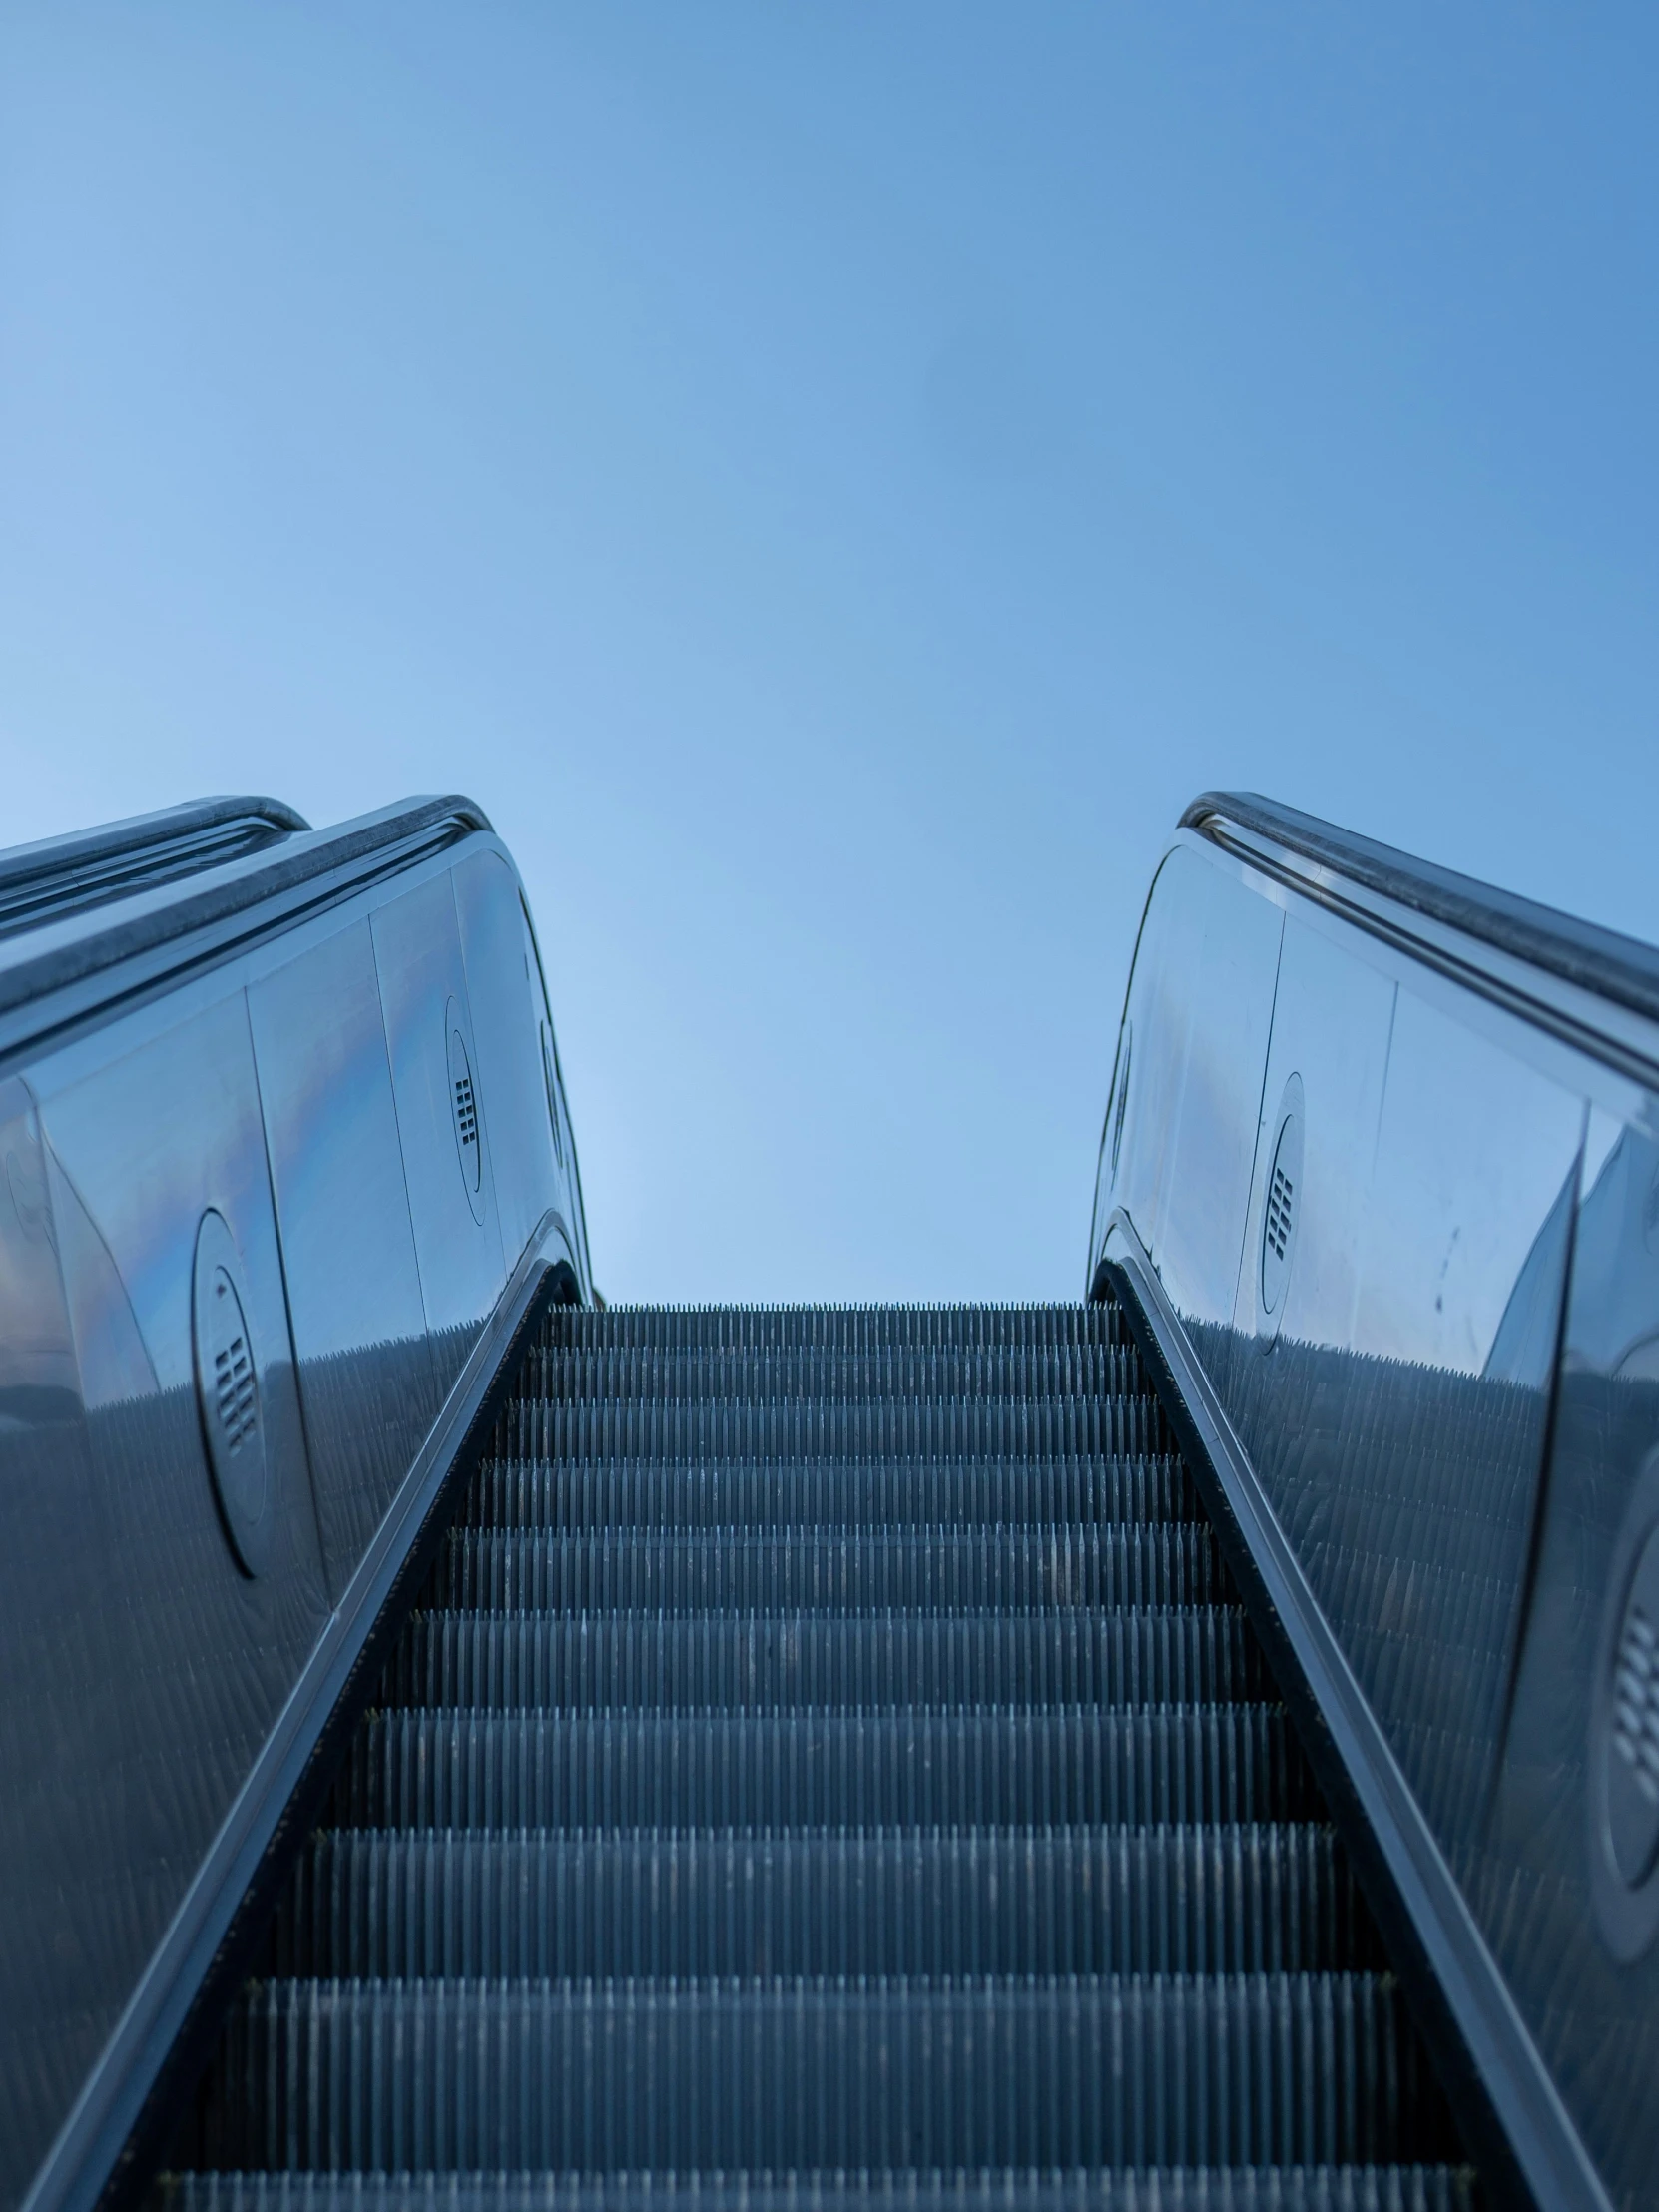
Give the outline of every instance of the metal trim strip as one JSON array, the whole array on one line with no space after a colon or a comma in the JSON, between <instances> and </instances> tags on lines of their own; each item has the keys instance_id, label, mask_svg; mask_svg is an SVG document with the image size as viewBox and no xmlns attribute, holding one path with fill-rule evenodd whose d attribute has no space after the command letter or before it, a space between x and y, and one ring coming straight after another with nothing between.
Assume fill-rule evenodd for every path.
<instances>
[{"instance_id":1,"label":"metal trim strip","mask_svg":"<svg viewBox=\"0 0 1659 2212\"><path fill-rule=\"evenodd\" d=\"M69 1028L163 984L171 985L474 833L494 834L486 815L465 798L407 802L328 830L289 837L277 847L214 869L212 881L172 884L32 933L9 963L0 956L0 1055L31 1054Z\"/></svg>"},{"instance_id":2,"label":"metal trim strip","mask_svg":"<svg viewBox=\"0 0 1659 2212\"><path fill-rule=\"evenodd\" d=\"M1209 834L1213 824L1229 824L1266 835L1286 850L1568 981L1659 1020L1659 949L1326 823L1257 794L1207 792L1193 801L1181 816L1181 826Z\"/></svg>"},{"instance_id":3,"label":"metal trim strip","mask_svg":"<svg viewBox=\"0 0 1659 2212\"><path fill-rule=\"evenodd\" d=\"M1187 806L1179 827L1413 957L1650 1087L1659 1082L1659 950L1375 842L1253 794L1206 793Z\"/></svg>"},{"instance_id":4,"label":"metal trim strip","mask_svg":"<svg viewBox=\"0 0 1659 2212\"><path fill-rule=\"evenodd\" d=\"M14 847L0 854L0 930L39 926L70 905L104 902L166 878L157 871L167 870L174 876L198 872L289 836L310 831L312 826L293 809L269 797L240 795L209 798Z\"/></svg>"}]
</instances>

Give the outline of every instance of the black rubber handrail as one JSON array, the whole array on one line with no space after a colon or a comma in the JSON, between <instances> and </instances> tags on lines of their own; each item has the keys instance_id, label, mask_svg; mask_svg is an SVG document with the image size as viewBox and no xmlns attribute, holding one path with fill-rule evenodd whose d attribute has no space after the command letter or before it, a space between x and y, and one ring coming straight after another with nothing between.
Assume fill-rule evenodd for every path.
<instances>
[{"instance_id":1,"label":"black rubber handrail","mask_svg":"<svg viewBox=\"0 0 1659 2212\"><path fill-rule=\"evenodd\" d=\"M325 830L286 830L272 844L163 883L141 884L83 918L82 927L47 927L0 943L0 1053L9 1053L132 992L210 962L316 907L334 901L473 832L491 833L490 820L474 802L459 795L407 801Z\"/></svg>"},{"instance_id":2,"label":"black rubber handrail","mask_svg":"<svg viewBox=\"0 0 1659 2212\"><path fill-rule=\"evenodd\" d=\"M221 864L310 830L306 820L286 804L259 795L207 799L13 848L0 854L0 935L10 935Z\"/></svg>"},{"instance_id":3,"label":"black rubber handrail","mask_svg":"<svg viewBox=\"0 0 1659 2212\"><path fill-rule=\"evenodd\" d=\"M1659 949L1377 842L1257 795L1209 792L1191 802L1180 824L1226 846L1228 827L1267 838L1286 851L1571 985L1652 1020L1659 1021Z\"/></svg>"}]
</instances>

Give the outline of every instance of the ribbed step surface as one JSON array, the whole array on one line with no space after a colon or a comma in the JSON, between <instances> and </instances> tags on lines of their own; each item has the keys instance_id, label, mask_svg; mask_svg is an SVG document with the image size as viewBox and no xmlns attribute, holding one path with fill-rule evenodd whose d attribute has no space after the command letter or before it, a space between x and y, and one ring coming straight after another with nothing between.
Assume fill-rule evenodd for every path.
<instances>
[{"instance_id":1,"label":"ribbed step surface","mask_svg":"<svg viewBox=\"0 0 1659 2212\"><path fill-rule=\"evenodd\" d=\"M191 2208L587 2208L1118 2207L1130 2212L1449 2212L1472 2201L1451 2123L1164 1417L1114 1308L629 1311L550 1315L300 1860L180 2143L169 2191Z\"/></svg>"},{"instance_id":2,"label":"ribbed step surface","mask_svg":"<svg viewBox=\"0 0 1659 2212\"><path fill-rule=\"evenodd\" d=\"M775 2177L716 2173L510 2174L203 2171L179 2176L169 2195L182 2212L1473 2212L1473 2181L1465 2169L1389 2166L1135 2169L1089 2168L1042 2172L1025 2169L847 2171Z\"/></svg>"},{"instance_id":3,"label":"ribbed step surface","mask_svg":"<svg viewBox=\"0 0 1659 2212\"><path fill-rule=\"evenodd\" d=\"M894 1610L1015 1612L1211 1604L1224 1593L1214 1533L1201 1523L1163 1525L861 1529L705 1529L692 1534L627 1530L571 1535L459 1529L447 1536L430 1591L430 1603L446 1609L564 1613L621 1610L679 1614L783 1608L858 1613Z\"/></svg>"},{"instance_id":4,"label":"ribbed step surface","mask_svg":"<svg viewBox=\"0 0 1659 2212\"><path fill-rule=\"evenodd\" d=\"M709 1346L690 1348L619 1346L574 1353L564 1348L535 1347L526 1359L522 1390L527 1397L581 1401L675 1399L687 1400L970 1397L1152 1396L1134 1353L1127 1345L1107 1343L1073 1346L1051 1344L963 1346L947 1343L930 1346L874 1345L837 1351L807 1347Z\"/></svg>"},{"instance_id":5,"label":"ribbed step surface","mask_svg":"<svg viewBox=\"0 0 1659 2212\"><path fill-rule=\"evenodd\" d=\"M1218 1822L1315 1817L1319 1808L1305 1762L1280 1708L1241 1705L1121 1711L1091 1707L1039 1711L906 1709L870 1713L693 1714L407 1711L370 1718L354 1743L333 1794L328 1818L342 1825L389 1827L752 1827Z\"/></svg>"},{"instance_id":6,"label":"ribbed step surface","mask_svg":"<svg viewBox=\"0 0 1659 2212\"><path fill-rule=\"evenodd\" d=\"M888 1612L853 1616L782 1610L733 1615L421 1613L410 1621L386 1670L380 1694L384 1706L697 1709L728 1707L750 1711L827 1708L1215 1704L1268 1699L1275 1695L1263 1655L1237 1605L1151 1610L1054 1609L1042 1614Z\"/></svg>"},{"instance_id":7,"label":"ribbed step surface","mask_svg":"<svg viewBox=\"0 0 1659 2212\"><path fill-rule=\"evenodd\" d=\"M1053 1397L963 1396L689 1399L520 1399L508 1416L502 1444L516 1454L561 1460L594 1458L777 1460L930 1458L992 1459L1161 1454L1169 1449L1168 1429L1154 1397L1135 1395Z\"/></svg>"},{"instance_id":8,"label":"ribbed step surface","mask_svg":"<svg viewBox=\"0 0 1659 2212\"><path fill-rule=\"evenodd\" d=\"M779 1980L748 1984L532 1981L268 1982L233 2017L223 2069L240 2094L223 2102L208 2152L227 2164L394 2170L645 2167L765 2171L849 2167L1343 2163L1433 2153L1441 2138L1419 2089L1420 2064L1393 1987L1370 1975L1170 1978L1010 1977L947 1982Z\"/></svg>"},{"instance_id":9,"label":"ribbed step surface","mask_svg":"<svg viewBox=\"0 0 1659 2212\"><path fill-rule=\"evenodd\" d=\"M1314 1826L1005 1829L637 1833L325 1831L310 1842L273 1938L278 1974L365 1977L720 1977L1328 1971L1357 1961L1379 1969L1384 1964L1330 1830Z\"/></svg>"},{"instance_id":10,"label":"ribbed step surface","mask_svg":"<svg viewBox=\"0 0 1659 2212\"><path fill-rule=\"evenodd\" d=\"M503 1457L481 1471L458 1521L460 1526L571 1531L757 1527L893 1528L1126 1522L1157 1524L1203 1518L1180 1459L1166 1453L1031 1460L703 1462L598 1459L567 1465Z\"/></svg>"}]
</instances>

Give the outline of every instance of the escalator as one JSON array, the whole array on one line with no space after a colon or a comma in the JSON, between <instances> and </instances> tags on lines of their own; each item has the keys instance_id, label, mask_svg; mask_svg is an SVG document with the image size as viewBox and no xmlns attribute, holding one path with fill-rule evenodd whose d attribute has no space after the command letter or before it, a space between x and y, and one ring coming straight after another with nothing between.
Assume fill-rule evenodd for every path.
<instances>
[{"instance_id":1,"label":"escalator","mask_svg":"<svg viewBox=\"0 0 1659 2212\"><path fill-rule=\"evenodd\" d=\"M1160 2168L1168 2202L1348 2204L1359 2167L1377 2205L1452 2206L1468 2194L1455 2132L1207 1522L1117 1311L1095 1308L553 1314L531 1354L298 1865L210 2070L181 2160L180 2206L399 2202L447 2174L514 2176L470 2190L489 2203L543 2202L531 2175L580 2175L559 2201L613 2203L620 2187L779 2199L1110 2201L1121 2168Z\"/></svg>"},{"instance_id":2,"label":"escalator","mask_svg":"<svg viewBox=\"0 0 1659 2212\"><path fill-rule=\"evenodd\" d=\"M1483 2205L1659 2205L1659 955L1258 800L1213 794L1190 808L1153 882L1121 1007L1081 1304L1055 1307L605 1309L594 1290L572 1124L535 928L508 850L469 801L422 800L322 832L271 800L216 800L0 858L0 2212L379 2207L1121 2207L1128 2212L1446 2212Z\"/></svg>"}]
</instances>

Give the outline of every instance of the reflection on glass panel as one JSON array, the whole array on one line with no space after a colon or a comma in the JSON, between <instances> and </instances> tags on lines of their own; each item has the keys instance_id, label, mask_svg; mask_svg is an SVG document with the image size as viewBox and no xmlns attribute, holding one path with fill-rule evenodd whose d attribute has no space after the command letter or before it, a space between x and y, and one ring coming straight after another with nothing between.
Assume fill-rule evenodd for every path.
<instances>
[{"instance_id":1,"label":"reflection on glass panel","mask_svg":"<svg viewBox=\"0 0 1659 2212\"><path fill-rule=\"evenodd\" d=\"M1293 922L1286 933L1249 1248L1266 1239L1282 1106L1294 1096L1302 1123L1301 1187L1282 1200L1296 1214L1281 1316L1269 1327L1252 1269L1245 1269L1232 1343L1207 1343L1203 1352L1283 1525L1427 1818L1456 1864L1466 1864L1484 1814L1512 1669L1540 1472L1583 1111L1582 1102L1401 988L1390 1010L1393 986L1343 944Z\"/></svg>"},{"instance_id":2,"label":"reflection on glass panel","mask_svg":"<svg viewBox=\"0 0 1659 2212\"><path fill-rule=\"evenodd\" d=\"M30 1901L24 1943L1 1943L0 2174L23 2181L124 2010L279 1714L328 1613L245 1000L236 988L162 1034L135 1040L118 1024L30 1071L39 1101L39 1143L0 1145L25 1235L49 1225L64 1283L47 1321L66 1363L71 1332L85 1412L53 1435L41 1512L18 1520L29 1541L0 1597L15 1683L0 1726L7 1776L49 1775L51 1781L18 1801L29 1817L21 1853L0 1835L0 1888ZM194 1295L199 1227L209 1211L222 1222L253 1363L270 1502L255 1576L245 1572L217 1500L196 1384ZM43 1561L72 1564L56 1585Z\"/></svg>"},{"instance_id":3,"label":"reflection on glass panel","mask_svg":"<svg viewBox=\"0 0 1659 2212\"><path fill-rule=\"evenodd\" d=\"M1503 1971L1618 2202L1652 2204L1659 2172L1659 2113L1650 2092L1659 2057L1659 1879L1621 1862L1608 1828L1609 1790L1620 1764L1610 1725L1615 1665L1640 1560L1659 1510L1654 1457L1659 1432L1659 1143L1592 1107L1587 1128L1547 1483L1543 1493L1526 1621L1483 1872L1483 1919Z\"/></svg>"},{"instance_id":4,"label":"reflection on glass panel","mask_svg":"<svg viewBox=\"0 0 1659 2212\"><path fill-rule=\"evenodd\" d=\"M1613 1122L1611 1117L1592 1109L1586 1147L1570 1331L1566 1350L1569 1363L1592 1365L1612 1374L1653 1365L1646 1351L1659 1327L1659 1145L1642 1131Z\"/></svg>"},{"instance_id":5,"label":"reflection on glass panel","mask_svg":"<svg viewBox=\"0 0 1659 2212\"><path fill-rule=\"evenodd\" d=\"M1479 1034L1402 989L1397 1007L1379 1149L1357 1342L1368 1352L1474 1377L1484 1372L1514 1290L1579 1152L1583 1104Z\"/></svg>"},{"instance_id":6,"label":"reflection on glass panel","mask_svg":"<svg viewBox=\"0 0 1659 2212\"><path fill-rule=\"evenodd\" d=\"M517 1260L546 1210L557 1202L556 1171L538 1019L539 978L533 981L517 880L500 854L485 850L459 863L453 874L481 1092L489 1101L491 1157L504 1257L509 1266Z\"/></svg>"},{"instance_id":7,"label":"reflection on glass panel","mask_svg":"<svg viewBox=\"0 0 1659 2212\"><path fill-rule=\"evenodd\" d=\"M1250 1193L1262 1068L1268 1051L1282 923L1281 910L1232 877L1210 869L1203 935L1192 964L1182 977L1169 977L1169 990L1182 985L1187 1019L1186 1046L1166 1172L1161 1245L1155 1256L1167 1291L1182 1314L1200 1322L1226 1321L1233 1312Z\"/></svg>"},{"instance_id":8,"label":"reflection on glass panel","mask_svg":"<svg viewBox=\"0 0 1659 2212\"><path fill-rule=\"evenodd\" d=\"M1263 1147L1276 1149L1280 1113L1292 1080L1300 1086L1301 1170L1296 1189L1281 1194L1295 1239L1277 1327L1292 1341L1313 1345L1352 1347L1362 1248L1394 1007L1394 984L1331 938L1293 916L1286 922L1266 1079L1260 1087ZM1254 1264L1241 1273L1237 1327L1246 1338L1259 1328L1261 1270ZM1253 1263L1264 1232L1262 1209L1272 1201L1273 1156L1264 1148L1252 1229Z\"/></svg>"},{"instance_id":9,"label":"reflection on glass panel","mask_svg":"<svg viewBox=\"0 0 1659 2212\"><path fill-rule=\"evenodd\" d=\"M1124 1128L1115 1193L1156 1262L1162 1251L1174 1142L1191 1022L1191 980L1200 959L1217 871L1194 853L1179 848L1168 856L1155 881L1137 953L1130 995L1130 1016L1138 1043L1129 1068Z\"/></svg>"},{"instance_id":10,"label":"reflection on glass panel","mask_svg":"<svg viewBox=\"0 0 1659 2212\"><path fill-rule=\"evenodd\" d=\"M492 1100L466 1078L483 1159L479 1178L470 1181L459 1154L457 1063L475 1072L481 1067L468 1012L469 1003L451 877L441 873L390 900L372 915L372 935L405 1181L426 1318L440 1394L450 1388L499 1293L505 1273L490 1169ZM451 1059L457 1037L463 1061Z\"/></svg>"},{"instance_id":11,"label":"reflection on glass panel","mask_svg":"<svg viewBox=\"0 0 1659 2212\"><path fill-rule=\"evenodd\" d=\"M367 920L358 920L257 981L249 1001L319 1520L333 1589L341 1590L393 1497L437 1408L373 952Z\"/></svg>"},{"instance_id":12,"label":"reflection on glass panel","mask_svg":"<svg viewBox=\"0 0 1659 2212\"><path fill-rule=\"evenodd\" d=\"M1521 1032L1293 898L1282 928L1267 1054L1250 1050L1255 966L1226 906L1253 885L1179 850L1161 873L1130 995L1132 1065L1115 1191L1147 1245L1279 1523L1618 2204L1659 2206L1659 1800L1642 1797L1633 1660L1659 1645L1659 1132L1588 1105L1584 1083L1539 1072ZM1231 1146L1243 1129L1252 1166L1243 1245L1229 1207ZM1115 1122L1108 1117L1102 1187L1109 1190ZM1264 931L1280 908L1259 898Z\"/></svg>"}]
</instances>

